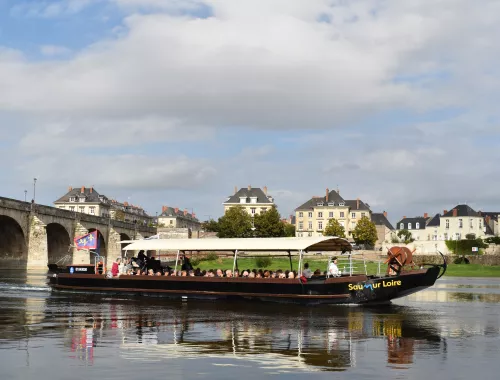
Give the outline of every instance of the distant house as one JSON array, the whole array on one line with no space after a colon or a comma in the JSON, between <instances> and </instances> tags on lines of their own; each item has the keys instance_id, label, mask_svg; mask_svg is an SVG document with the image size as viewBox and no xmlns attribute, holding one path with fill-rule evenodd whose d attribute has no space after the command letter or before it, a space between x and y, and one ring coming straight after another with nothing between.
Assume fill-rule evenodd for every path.
<instances>
[{"instance_id":1,"label":"distant house","mask_svg":"<svg viewBox=\"0 0 500 380\"><path fill-rule=\"evenodd\" d=\"M487 214L485 218L483 213L476 211L469 206L464 204L456 205L451 211L444 210L442 214L437 214L430 218L424 213L424 217L408 218L404 217L397 223L396 228L398 232L403 229L409 230L415 240L439 241L444 240L457 240L466 239L467 235L473 236L476 238L494 235L495 228L498 228L498 217L496 225L492 215Z\"/></svg>"},{"instance_id":2,"label":"distant house","mask_svg":"<svg viewBox=\"0 0 500 380\"><path fill-rule=\"evenodd\" d=\"M226 200L223 204L225 212L232 207L238 206L243 208L246 212L252 216L270 210L275 205L273 196L268 195L266 186L262 189L249 186L246 188L242 188L238 190L236 186L233 195L228 196Z\"/></svg>"},{"instance_id":3,"label":"distant house","mask_svg":"<svg viewBox=\"0 0 500 380\"><path fill-rule=\"evenodd\" d=\"M189 213L187 209L181 210L178 208L163 206L162 209L162 213L158 217L158 225L161 226L175 228L188 228L193 231L197 231L201 230L201 223L196 217L195 213Z\"/></svg>"},{"instance_id":4,"label":"distant house","mask_svg":"<svg viewBox=\"0 0 500 380\"><path fill-rule=\"evenodd\" d=\"M394 232L394 228L387 218L387 212L385 211L382 213L371 213L371 221L375 224L377 231L377 237L378 235L377 243L380 244L387 241L388 242L390 241L392 233Z\"/></svg>"},{"instance_id":5,"label":"distant house","mask_svg":"<svg viewBox=\"0 0 500 380\"><path fill-rule=\"evenodd\" d=\"M427 223L430 219L426 212L423 217L416 217L408 218L405 216L401 220L397 222L396 227L396 231L398 232L402 230L407 230L411 232L413 239L418 240L427 240L427 234L426 227Z\"/></svg>"},{"instance_id":6,"label":"distant house","mask_svg":"<svg viewBox=\"0 0 500 380\"><path fill-rule=\"evenodd\" d=\"M83 213L133 223L147 224L153 220L141 207L132 205L126 202L122 203L116 201L98 192L92 187L87 187L83 186L79 188L69 187L68 192L60 198L54 202L55 207L75 212Z\"/></svg>"}]
</instances>

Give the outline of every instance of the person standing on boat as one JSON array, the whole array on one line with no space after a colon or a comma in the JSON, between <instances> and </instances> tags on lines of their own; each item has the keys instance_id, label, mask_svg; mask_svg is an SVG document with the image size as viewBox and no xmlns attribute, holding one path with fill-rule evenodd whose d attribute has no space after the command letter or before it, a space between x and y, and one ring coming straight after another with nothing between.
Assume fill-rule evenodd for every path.
<instances>
[{"instance_id":1,"label":"person standing on boat","mask_svg":"<svg viewBox=\"0 0 500 380\"><path fill-rule=\"evenodd\" d=\"M112 267L111 270L112 276L117 276L120 272L119 270L119 266L121 262L121 258L117 258L115 262L112 263Z\"/></svg>"},{"instance_id":2,"label":"person standing on boat","mask_svg":"<svg viewBox=\"0 0 500 380\"><path fill-rule=\"evenodd\" d=\"M328 267L328 275L334 277L339 277L341 276L341 272L338 268L337 263L337 257L333 257Z\"/></svg>"}]
</instances>

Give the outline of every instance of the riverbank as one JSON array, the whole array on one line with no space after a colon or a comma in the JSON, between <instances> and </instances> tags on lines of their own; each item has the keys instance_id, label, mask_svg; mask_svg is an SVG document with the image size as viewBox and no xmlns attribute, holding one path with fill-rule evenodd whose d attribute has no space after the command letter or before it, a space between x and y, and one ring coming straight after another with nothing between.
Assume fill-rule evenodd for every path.
<instances>
[{"instance_id":1,"label":"riverbank","mask_svg":"<svg viewBox=\"0 0 500 380\"><path fill-rule=\"evenodd\" d=\"M450 264L447 269L445 276L454 277L500 277L500 266L488 266L477 264ZM217 260L205 261L198 262L194 267L198 267L202 270L217 269L232 269L233 265L233 258L221 258ZM290 270L290 260L286 257L276 257L272 259L269 265L261 269L276 270L280 269L285 270ZM321 258L307 257L305 261L309 263L310 269L313 271L317 269L325 271L327 267L327 258ZM255 258L243 258L238 258L238 267L240 270L251 269L260 269ZM375 262L368 262L366 266L368 274L377 274L379 270L379 264ZM292 266L295 271L298 267L298 259L296 256L292 258ZM356 271L364 271L362 264L358 262ZM384 264L380 264L380 272L385 273L386 267ZM339 267L342 271L345 265L340 261Z\"/></svg>"}]
</instances>

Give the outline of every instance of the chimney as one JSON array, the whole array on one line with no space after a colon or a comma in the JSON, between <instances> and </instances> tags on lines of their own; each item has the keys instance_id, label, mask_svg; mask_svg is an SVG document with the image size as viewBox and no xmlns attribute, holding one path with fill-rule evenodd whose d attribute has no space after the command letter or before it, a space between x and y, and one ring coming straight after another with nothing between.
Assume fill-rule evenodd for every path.
<instances>
[{"instance_id":1,"label":"chimney","mask_svg":"<svg viewBox=\"0 0 500 380\"><path fill-rule=\"evenodd\" d=\"M248 185L248 189L250 192L251 189L251 185Z\"/></svg>"},{"instance_id":2,"label":"chimney","mask_svg":"<svg viewBox=\"0 0 500 380\"><path fill-rule=\"evenodd\" d=\"M188 212L187 208L186 210L185 208L183 212L185 217L186 215L187 217Z\"/></svg>"},{"instance_id":3,"label":"chimney","mask_svg":"<svg viewBox=\"0 0 500 380\"><path fill-rule=\"evenodd\" d=\"M491 219L491 218L488 214L488 216L486 216L485 220L486 218L486 223L489 224Z\"/></svg>"},{"instance_id":4,"label":"chimney","mask_svg":"<svg viewBox=\"0 0 500 380\"><path fill-rule=\"evenodd\" d=\"M326 188L326 198L325 196L326 202L329 202L329 188Z\"/></svg>"},{"instance_id":5,"label":"chimney","mask_svg":"<svg viewBox=\"0 0 500 380\"><path fill-rule=\"evenodd\" d=\"M85 191L85 187L83 185L81 188L81 192L83 195Z\"/></svg>"},{"instance_id":6,"label":"chimney","mask_svg":"<svg viewBox=\"0 0 500 380\"><path fill-rule=\"evenodd\" d=\"M457 217L458 213L458 211L455 207L455 209L453 209L453 217Z\"/></svg>"},{"instance_id":7,"label":"chimney","mask_svg":"<svg viewBox=\"0 0 500 380\"><path fill-rule=\"evenodd\" d=\"M127 206L127 208L129 204L128 203L128 202L124 202L124 206Z\"/></svg>"},{"instance_id":8,"label":"chimney","mask_svg":"<svg viewBox=\"0 0 500 380\"><path fill-rule=\"evenodd\" d=\"M162 213L166 212L167 208L167 206L162 206Z\"/></svg>"},{"instance_id":9,"label":"chimney","mask_svg":"<svg viewBox=\"0 0 500 380\"><path fill-rule=\"evenodd\" d=\"M357 203L356 202L357 205L357 209L361 208L360 207L360 200L358 197L356 201Z\"/></svg>"},{"instance_id":10,"label":"chimney","mask_svg":"<svg viewBox=\"0 0 500 380\"><path fill-rule=\"evenodd\" d=\"M428 218L428 213L424 213L424 218Z\"/></svg>"},{"instance_id":11,"label":"chimney","mask_svg":"<svg viewBox=\"0 0 500 380\"><path fill-rule=\"evenodd\" d=\"M91 194L93 191L93 186L89 188L91 189L89 190Z\"/></svg>"},{"instance_id":12,"label":"chimney","mask_svg":"<svg viewBox=\"0 0 500 380\"><path fill-rule=\"evenodd\" d=\"M264 186L263 191L266 196L267 196L267 186Z\"/></svg>"},{"instance_id":13,"label":"chimney","mask_svg":"<svg viewBox=\"0 0 500 380\"><path fill-rule=\"evenodd\" d=\"M449 211L445 209L443 211L443 215L447 213Z\"/></svg>"},{"instance_id":14,"label":"chimney","mask_svg":"<svg viewBox=\"0 0 500 380\"><path fill-rule=\"evenodd\" d=\"M482 216L482 212L480 211L478 211L478 215L481 216Z\"/></svg>"},{"instance_id":15,"label":"chimney","mask_svg":"<svg viewBox=\"0 0 500 380\"><path fill-rule=\"evenodd\" d=\"M236 192L238 191L237 186L234 186L234 194L238 193Z\"/></svg>"},{"instance_id":16,"label":"chimney","mask_svg":"<svg viewBox=\"0 0 500 380\"><path fill-rule=\"evenodd\" d=\"M177 214L179 212L179 208L175 208L175 213Z\"/></svg>"},{"instance_id":17,"label":"chimney","mask_svg":"<svg viewBox=\"0 0 500 380\"><path fill-rule=\"evenodd\" d=\"M389 214L385 211L383 211L383 214L386 219L388 215Z\"/></svg>"},{"instance_id":18,"label":"chimney","mask_svg":"<svg viewBox=\"0 0 500 380\"><path fill-rule=\"evenodd\" d=\"M406 216L403 216L403 219L406 219Z\"/></svg>"},{"instance_id":19,"label":"chimney","mask_svg":"<svg viewBox=\"0 0 500 380\"><path fill-rule=\"evenodd\" d=\"M68 192L70 192L74 189L70 186L69 185Z\"/></svg>"},{"instance_id":20,"label":"chimney","mask_svg":"<svg viewBox=\"0 0 500 380\"><path fill-rule=\"evenodd\" d=\"M196 215L193 211L192 216L194 218L196 218Z\"/></svg>"}]
</instances>

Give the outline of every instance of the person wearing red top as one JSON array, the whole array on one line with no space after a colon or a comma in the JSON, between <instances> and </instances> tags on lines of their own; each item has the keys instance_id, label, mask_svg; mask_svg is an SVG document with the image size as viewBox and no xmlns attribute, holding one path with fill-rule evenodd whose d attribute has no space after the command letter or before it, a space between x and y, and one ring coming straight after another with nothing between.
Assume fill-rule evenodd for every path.
<instances>
[{"instance_id":1,"label":"person wearing red top","mask_svg":"<svg viewBox=\"0 0 500 380\"><path fill-rule=\"evenodd\" d=\"M114 276L118 276L119 272L119 265L121 261L121 258L117 258L115 262L113 262L111 270L112 275Z\"/></svg>"}]
</instances>

